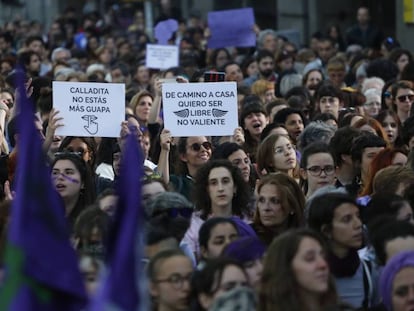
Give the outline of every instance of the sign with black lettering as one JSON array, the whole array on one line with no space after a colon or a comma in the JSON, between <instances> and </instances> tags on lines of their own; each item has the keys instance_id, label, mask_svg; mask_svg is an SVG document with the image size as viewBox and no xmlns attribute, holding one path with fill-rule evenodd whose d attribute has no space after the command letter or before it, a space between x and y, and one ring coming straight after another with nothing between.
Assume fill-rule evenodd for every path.
<instances>
[{"instance_id":1,"label":"sign with black lettering","mask_svg":"<svg viewBox=\"0 0 414 311\"><path fill-rule=\"evenodd\" d=\"M236 82L212 82L210 83L170 83L163 84L162 88L164 121L165 127L170 130L172 135L177 137L194 136L223 136L232 135L234 130L238 125L237 100L237 89Z\"/></svg>"},{"instance_id":2,"label":"sign with black lettering","mask_svg":"<svg viewBox=\"0 0 414 311\"><path fill-rule=\"evenodd\" d=\"M148 68L159 69L166 69L171 67L175 67L179 66L179 50L178 46L172 45L162 45L146 44L146 65Z\"/></svg>"},{"instance_id":3,"label":"sign with black lettering","mask_svg":"<svg viewBox=\"0 0 414 311\"><path fill-rule=\"evenodd\" d=\"M53 81L53 107L59 111L59 117L63 117L64 126L56 129L56 135L67 136L114 137L119 137L122 122L125 116L125 85L116 83L101 83L67 82Z\"/></svg>"}]
</instances>

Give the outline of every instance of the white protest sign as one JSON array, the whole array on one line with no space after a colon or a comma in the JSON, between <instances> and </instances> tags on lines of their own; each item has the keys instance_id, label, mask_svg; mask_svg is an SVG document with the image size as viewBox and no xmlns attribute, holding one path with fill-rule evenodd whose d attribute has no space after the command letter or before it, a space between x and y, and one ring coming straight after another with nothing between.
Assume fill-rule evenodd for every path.
<instances>
[{"instance_id":1,"label":"white protest sign","mask_svg":"<svg viewBox=\"0 0 414 311\"><path fill-rule=\"evenodd\" d=\"M63 117L63 121L64 126L57 128L56 135L67 136L114 137L119 137L121 128L121 123L125 117L125 85L114 83L94 83L72 82L63 82L53 81L53 107L59 111L59 117Z\"/></svg>"},{"instance_id":2,"label":"white protest sign","mask_svg":"<svg viewBox=\"0 0 414 311\"><path fill-rule=\"evenodd\" d=\"M213 82L209 83L166 83L162 85L163 110L165 127L171 131L172 136L180 137L191 136L223 136L232 135L234 130L238 125L237 100L237 89L236 82Z\"/></svg>"},{"instance_id":3,"label":"white protest sign","mask_svg":"<svg viewBox=\"0 0 414 311\"><path fill-rule=\"evenodd\" d=\"M148 68L159 69L166 69L171 67L175 67L179 66L179 50L178 46L172 45L160 45L146 44L146 65Z\"/></svg>"}]
</instances>

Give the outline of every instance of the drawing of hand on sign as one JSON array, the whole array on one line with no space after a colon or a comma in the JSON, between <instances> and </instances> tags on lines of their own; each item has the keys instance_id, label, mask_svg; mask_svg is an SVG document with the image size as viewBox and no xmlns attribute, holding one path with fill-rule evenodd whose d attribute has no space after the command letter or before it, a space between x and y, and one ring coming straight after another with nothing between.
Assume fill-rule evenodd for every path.
<instances>
[{"instance_id":1,"label":"drawing of hand on sign","mask_svg":"<svg viewBox=\"0 0 414 311\"><path fill-rule=\"evenodd\" d=\"M97 133L98 131L98 123L94 122L98 119L95 115L85 115L81 117L83 118L82 119L88 122L86 123L88 124L84 125L85 130L91 135L93 135Z\"/></svg>"},{"instance_id":2,"label":"drawing of hand on sign","mask_svg":"<svg viewBox=\"0 0 414 311\"><path fill-rule=\"evenodd\" d=\"M211 116L211 115L217 118L223 117L223 116L227 114L228 111L227 111L214 108L210 111L211 110L198 110L192 111L189 109L184 109L172 112L179 117L184 118L186 118L190 116Z\"/></svg>"}]
</instances>

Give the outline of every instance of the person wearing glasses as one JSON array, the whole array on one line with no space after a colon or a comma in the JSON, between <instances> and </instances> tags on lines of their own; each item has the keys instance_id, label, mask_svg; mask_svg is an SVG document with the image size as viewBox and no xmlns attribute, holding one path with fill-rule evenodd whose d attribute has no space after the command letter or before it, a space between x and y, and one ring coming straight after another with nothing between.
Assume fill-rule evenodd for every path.
<instances>
[{"instance_id":1,"label":"person wearing glasses","mask_svg":"<svg viewBox=\"0 0 414 311\"><path fill-rule=\"evenodd\" d=\"M188 200L193 201L191 196L194 184L194 179L199 168L210 160L212 152L212 145L205 136L180 137L176 149L175 166L176 168L173 174L170 175L169 159L171 143L174 141L169 130L167 129L163 129L160 136L160 140L161 150L158 163L158 171L162 176L166 184L170 184L175 192L177 192L185 196Z\"/></svg>"},{"instance_id":2,"label":"person wearing glasses","mask_svg":"<svg viewBox=\"0 0 414 311\"><path fill-rule=\"evenodd\" d=\"M147 270L149 282L149 290L152 302L152 306L151 310L164 311L184 311L189 310L190 300L189 301L191 287L190 282L193 275L193 266L191 260L181 251L177 249L172 249L160 252L151 259L148 265Z\"/></svg>"},{"instance_id":3,"label":"person wearing glasses","mask_svg":"<svg viewBox=\"0 0 414 311\"><path fill-rule=\"evenodd\" d=\"M414 100L414 87L412 82L403 80L397 82L392 86L391 93L393 100L393 107L397 114L402 124L410 116L410 112L412 104Z\"/></svg>"},{"instance_id":4,"label":"person wearing glasses","mask_svg":"<svg viewBox=\"0 0 414 311\"><path fill-rule=\"evenodd\" d=\"M327 144L322 142L314 142L307 146L303 151L300 164L301 185L307 199L317 190L323 187L334 184L336 175L335 172L336 169L333 157Z\"/></svg>"},{"instance_id":5,"label":"person wearing glasses","mask_svg":"<svg viewBox=\"0 0 414 311\"><path fill-rule=\"evenodd\" d=\"M257 159L257 167L259 174L265 175L269 173L280 172L284 173L291 177L296 178L298 177L298 165L295 147L289 137L284 135L272 134L265 138L259 147L256 157Z\"/></svg>"},{"instance_id":6,"label":"person wearing glasses","mask_svg":"<svg viewBox=\"0 0 414 311\"><path fill-rule=\"evenodd\" d=\"M377 89L371 88L364 92L364 97L365 95L366 100L363 106L364 111L365 115L373 118L377 117L381 109L381 91Z\"/></svg>"}]
</instances>

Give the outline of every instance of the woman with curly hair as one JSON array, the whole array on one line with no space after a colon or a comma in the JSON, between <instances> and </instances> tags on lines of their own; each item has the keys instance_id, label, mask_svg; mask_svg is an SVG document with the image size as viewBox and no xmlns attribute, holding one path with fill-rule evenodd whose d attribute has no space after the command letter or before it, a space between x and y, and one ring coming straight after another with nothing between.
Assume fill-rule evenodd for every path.
<instances>
[{"instance_id":1,"label":"woman with curly hair","mask_svg":"<svg viewBox=\"0 0 414 311\"><path fill-rule=\"evenodd\" d=\"M250 195L247 185L242 177L239 169L226 160L213 160L200 167L196 174L193 196L197 212L193 215L189 229L185 235L184 240L190 247L194 253L199 254L198 236L200 227L207 219L215 217L225 217L234 219L237 223L238 227L242 227L240 231L253 235L253 230L242 220L247 220L249 216L248 202Z\"/></svg>"}]
</instances>

